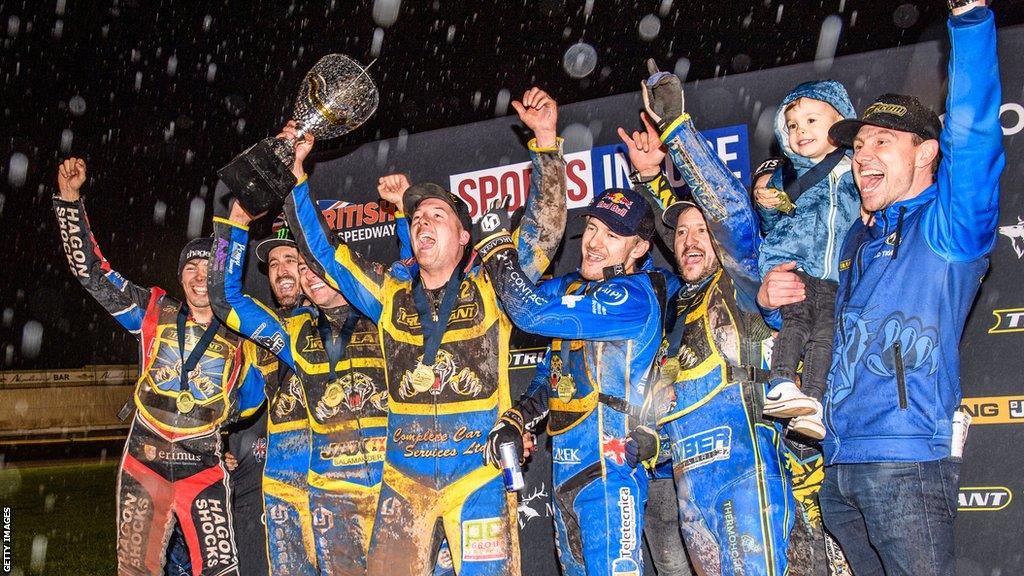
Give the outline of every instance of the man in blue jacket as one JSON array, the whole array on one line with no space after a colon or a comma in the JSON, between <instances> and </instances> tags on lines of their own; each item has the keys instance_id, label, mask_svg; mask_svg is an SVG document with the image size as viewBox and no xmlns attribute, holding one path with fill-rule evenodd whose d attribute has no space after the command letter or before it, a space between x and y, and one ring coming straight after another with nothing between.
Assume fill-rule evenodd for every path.
<instances>
[{"instance_id":1,"label":"man in blue jacket","mask_svg":"<svg viewBox=\"0 0 1024 576\"><path fill-rule=\"evenodd\" d=\"M958 346L965 320L988 264L988 254L994 242L998 203L998 184L1004 161L999 111L1001 100L994 19L984 2L953 1L949 28L952 46L944 128L937 115L910 96L885 94L867 109L861 119L838 122L829 132L833 141L854 148L853 171L865 209L875 215L871 225L855 222L841 252L835 342L825 406L828 435L822 444L827 466L820 499L824 522L837 539L857 576L877 574L954 574L953 541L962 442L953 442L956 410L961 397ZM774 270L765 279L758 301L773 308L799 298L800 284L783 270Z\"/></svg>"}]
</instances>

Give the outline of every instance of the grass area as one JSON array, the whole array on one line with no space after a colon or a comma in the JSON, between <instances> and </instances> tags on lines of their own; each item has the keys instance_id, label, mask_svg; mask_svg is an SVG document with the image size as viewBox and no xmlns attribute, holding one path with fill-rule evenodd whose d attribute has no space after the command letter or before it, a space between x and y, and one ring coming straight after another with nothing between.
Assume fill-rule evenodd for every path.
<instances>
[{"instance_id":1,"label":"grass area","mask_svg":"<svg viewBox=\"0 0 1024 576\"><path fill-rule=\"evenodd\" d=\"M20 467L10 464L0 470L0 507L11 507L11 531L13 538L13 574L60 576L106 576L116 573L115 528L115 496L117 460L105 462L34 467Z\"/></svg>"}]
</instances>

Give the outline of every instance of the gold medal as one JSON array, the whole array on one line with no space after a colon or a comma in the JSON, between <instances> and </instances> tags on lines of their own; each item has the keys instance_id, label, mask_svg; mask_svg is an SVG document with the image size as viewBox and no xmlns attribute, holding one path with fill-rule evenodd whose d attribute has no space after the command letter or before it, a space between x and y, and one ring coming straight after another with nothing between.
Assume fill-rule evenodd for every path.
<instances>
[{"instance_id":1,"label":"gold medal","mask_svg":"<svg viewBox=\"0 0 1024 576\"><path fill-rule=\"evenodd\" d=\"M564 374L559 377L556 389L557 394L560 401L567 403L572 399L576 389L574 381L571 375L567 374Z\"/></svg>"},{"instance_id":2,"label":"gold medal","mask_svg":"<svg viewBox=\"0 0 1024 576\"><path fill-rule=\"evenodd\" d=\"M661 368L659 383L659 387L672 386L675 382L681 368L678 357L673 357L667 358L664 364Z\"/></svg>"},{"instance_id":3,"label":"gold medal","mask_svg":"<svg viewBox=\"0 0 1024 576\"><path fill-rule=\"evenodd\" d=\"M430 389L434 385L435 375L433 369L420 362L413 371L411 379L412 386L417 392L421 393Z\"/></svg>"},{"instance_id":4,"label":"gold medal","mask_svg":"<svg viewBox=\"0 0 1024 576\"><path fill-rule=\"evenodd\" d=\"M795 205L785 191L776 189L771 189L775 191L780 203L776 208L777 210L786 214L791 214L795 209Z\"/></svg>"},{"instance_id":5,"label":"gold medal","mask_svg":"<svg viewBox=\"0 0 1024 576\"><path fill-rule=\"evenodd\" d=\"M193 396L190 391L183 391L177 396L176 403L179 413L186 414L193 410L196 404L195 398Z\"/></svg>"},{"instance_id":6,"label":"gold medal","mask_svg":"<svg viewBox=\"0 0 1024 576\"><path fill-rule=\"evenodd\" d=\"M322 400L325 405L330 408L334 408L340 405L344 397L344 392L342 387L339 383L335 382L328 385L323 396Z\"/></svg>"}]
</instances>

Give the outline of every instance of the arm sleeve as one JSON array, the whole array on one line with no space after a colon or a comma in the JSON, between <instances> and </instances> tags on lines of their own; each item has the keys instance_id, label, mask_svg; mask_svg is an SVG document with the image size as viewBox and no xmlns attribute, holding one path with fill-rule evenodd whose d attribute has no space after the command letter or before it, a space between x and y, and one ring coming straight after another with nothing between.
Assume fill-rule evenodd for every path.
<instances>
[{"instance_id":1,"label":"arm sleeve","mask_svg":"<svg viewBox=\"0 0 1024 576\"><path fill-rule=\"evenodd\" d=\"M951 18L948 25L951 49L948 65L948 87L945 122L939 140L942 156L936 176L937 196L922 218L923 230L931 248L941 256L954 261L973 260L989 252L995 240L998 215L999 181L1005 161L1000 120L1001 88L996 47L996 31L992 11L980 6L960 16Z\"/></svg>"},{"instance_id":2,"label":"arm sleeve","mask_svg":"<svg viewBox=\"0 0 1024 576\"><path fill-rule=\"evenodd\" d=\"M82 285L106 310L115 320L132 333L140 334L147 306L153 295L153 291L130 282L114 270L102 254L93 236L82 199L70 203L55 196L53 202L64 251L72 273Z\"/></svg>"},{"instance_id":3,"label":"arm sleeve","mask_svg":"<svg viewBox=\"0 0 1024 576\"><path fill-rule=\"evenodd\" d=\"M744 311L757 312L756 295L760 285L758 259L761 239L756 216L746 189L721 160L695 128L688 114L684 114L667 128L661 137L668 147L670 156L691 190L704 215L723 267L737 288L737 302Z\"/></svg>"},{"instance_id":4,"label":"arm sleeve","mask_svg":"<svg viewBox=\"0 0 1024 576\"><path fill-rule=\"evenodd\" d=\"M548 380L550 372L550 366L551 348L546 351L543 361L537 365L535 374L528 388L516 402L514 406L522 414L525 428L531 432L535 431L538 425L548 414L548 402L550 386Z\"/></svg>"},{"instance_id":5,"label":"arm sleeve","mask_svg":"<svg viewBox=\"0 0 1024 576\"><path fill-rule=\"evenodd\" d=\"M240 373L239 394L238 399L240 417L245 418L252 416L259 408L265 399L265 374L262 367L258 363L259 354L258 350L252 341L247 340L243 344L243 353L244 363Z\"/></svg>"},{"instance_id":6,"label":"arm sleeve","mask_svg":"<svg viewBox=\"0 0 1024 576\"><path fill-rule=\"evenodd\" d=\"M564 234L567 217L566 198L566 165L560 149L560 140L555 148L538 148L534 139L529 144L532 167L530 189L523 218L512 236L516 244L522 268L532 283L537 281L549 266Z\"/></svg>"},{"instance_id":7,"label":"arm sleeve","mask_svg":"<svg viewBox=\"0 0 1024 576\"><path fill-rule=\"evenodd\" d=\"M516 252L509 249L492 255L483 265L507 314L520 329L539 335L569 339L614 340L638 335L650 321L660 321L660 308L653 288L644 289L639 282L651 282L645 275L622 276L604 282L591 293L582 295L565 295L559 278L536 286L529 282L524 271L519 266Z\"/></svg>"},{"instance_id":8,"label":"arm sleeve","mask_svg":"<svg viewBox=\"0 0 1024 576\"><path fill-rule=\"evenodd\" d=\"M320 212L313 203L308 186L308 180L304 179L297 184L284 204L285 213L295 235L297 245L309 265L335 289L342 293L346 299L374 322L378 321L382 312L382 298L385 273L382 265L367 260L342 242L336 246L331 242L327 227Z\"/></svg>"},{"instance_id":9,"label":"arm sleeve","mask_svg":"<svg viewBox=\"0 0 1024 576\"><path fill-rule=\"evenodd\" d=\"M775 227L781 217L781 212L775 208L765 208L754 202L758 214L760 218L760 228L765 236ZM769 180L768 187L780 190L783 188L781 169L776 169L773 173Z\"/></svg>"},{"instance_id":10,"label":"arm sleeve","mask_svg":"<svg viewBox=\"0 0 1024 576\"><path fill-rule=\"evenodd\" d=\"M214 246L210 256L207 284L211 306L214 312L229 328L273 353L283 362L294 370L295 366L291 353L290 337L276 314L254 298L243 292L244 264L248 241L248 228L226 219L214 217Z\"/></svg>"},{"instance_id":11,"label":"arm sleeve","mask_svg":"<svg viewBox=\"0 0 1024 576\"><path fill-rule=\"evenodd\" d=\"M403 213L398 212L395 216L396 227L395 230L399 243L399 258L405 260L413 257L410 229L408 220Z\"/></svg>"},{"instance_id":12,"label":"arm sleeve","mask_svg":"<svg viewBox=\"0 0 1024 576\"><path fill-rule=\"evenodd\" d=\"M663 225L663 215L667 207L675 201L674 191L663 173L649 181L638 183L634 185L633 189L651 199L650 204L653 212L655 223L655 228L665 247L672 251L674 245L675 227Z\"/></svg>"}]
</instances>

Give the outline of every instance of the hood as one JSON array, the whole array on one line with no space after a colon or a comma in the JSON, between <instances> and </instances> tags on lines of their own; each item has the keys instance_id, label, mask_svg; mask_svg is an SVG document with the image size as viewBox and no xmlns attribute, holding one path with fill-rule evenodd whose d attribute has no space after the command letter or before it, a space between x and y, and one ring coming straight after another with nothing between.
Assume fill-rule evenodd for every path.
<instances>
[{"instance_id":1,"label":"hood","mask_svg":"<svg viewBox=\"0 0 1024 576\"><path fill-rule=\"evenodd\" d=\"M788 144L788 132L786 128L784 115L786 106L798 99L804 97L813 99L828 103L834 108L845 118L856 118L856 112L845 88L842 84L834 80L821 80L802 83L792 90L781 102L776 112L775 123L775 137L781 149L800 173L815 164L810 159L797 155Z\"/></svg>"}]
</instances>

